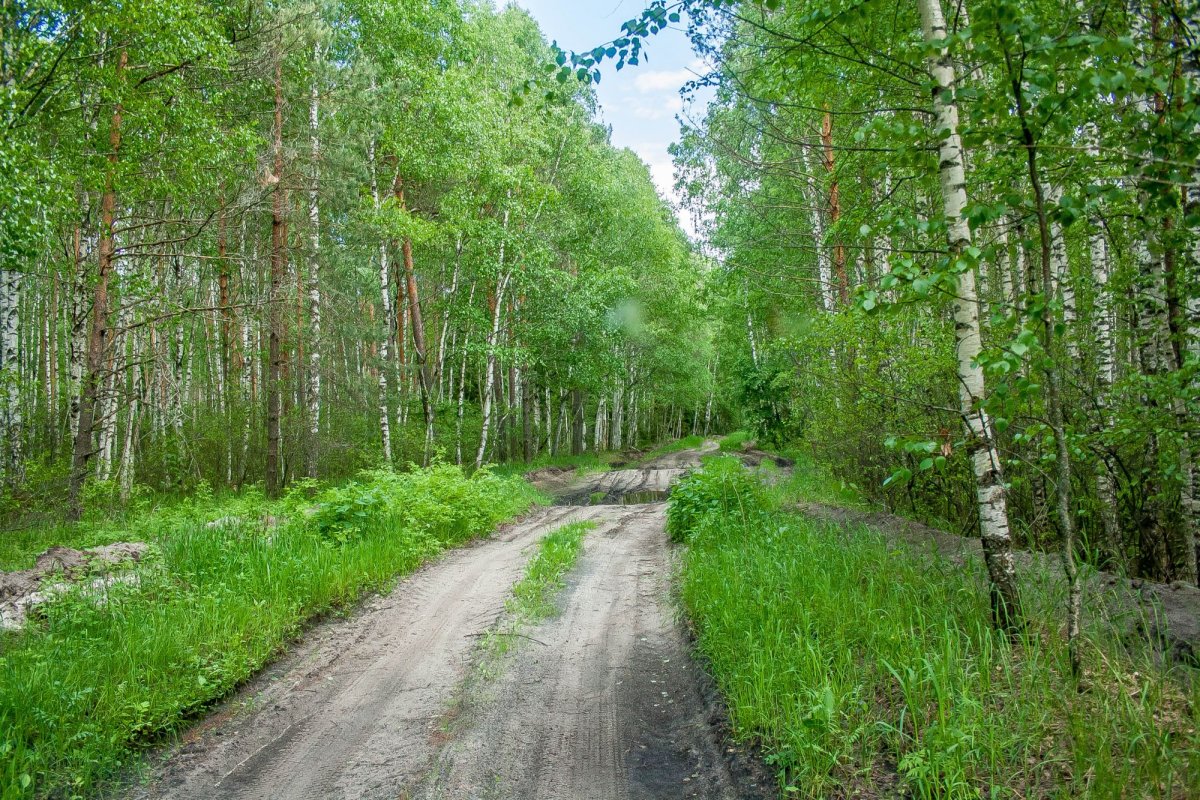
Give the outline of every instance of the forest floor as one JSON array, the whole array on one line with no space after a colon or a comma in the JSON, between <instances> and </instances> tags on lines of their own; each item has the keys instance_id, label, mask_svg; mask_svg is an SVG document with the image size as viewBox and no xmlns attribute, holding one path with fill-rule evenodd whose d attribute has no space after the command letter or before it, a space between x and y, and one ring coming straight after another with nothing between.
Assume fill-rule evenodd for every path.
<instances>
[{"instance_id":1,"label":"forest floor","mask_svg":"<svg viewBox=\"0 0 1200 800\"><path fill-rule=\"evenodd\" d=\"M144 777L133 798L629 798L749 798L774 796L773 782L748 753L730 744L723 726L726 715L709 680L690 656L691 648L669 588L675 558L665 533L665 494L674 480L716 445L669 453L634 468L593 474L580 481L551 468L529 476L565 504L537 511L476 545L458 549L410 576L393 593L373 600L348 621L321 624L288 654L180 739ZM483 642L505 627L513 588L540 539L577 520L595 524L557 602L561 612L521 630L514 645L490 665Z\"/></svg>"},{"instance_id":2,"label":"forest floor","mask_svg":"<svg viewBox=\"0 0 1200 800\"><path fill-rule=\"evenodd\" d=\"M1112 573L1085 569L1083 575L1087 600L1084 605L1085 616L1096 618L1135 648L1147 642L1170 662L1200 668L1200 588L1180 581L1167 584L1140 579L1129 579ZM904 543L919 552L933 552L947 563L960 565L969 560L982 560L982 547L979 539L946 532L897 515L879 511L867 511L813 502L801 502L796 509L811 518L835 523L852 532L857 526L865 526L884 535L890 541ZM1027 591L1045 593L1050 586L1055 591L1065 591L1060 554L1017 550L1014 554Z\"/></svg>"}]
</instances>

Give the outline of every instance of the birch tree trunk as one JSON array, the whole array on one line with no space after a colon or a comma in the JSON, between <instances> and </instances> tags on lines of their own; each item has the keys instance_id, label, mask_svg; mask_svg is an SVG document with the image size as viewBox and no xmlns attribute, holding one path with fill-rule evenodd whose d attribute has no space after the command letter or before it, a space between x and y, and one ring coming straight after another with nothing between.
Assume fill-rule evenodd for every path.
<instances>
[{"instance_id":1,"label":"birch tree trunk","mask_svg":"<svg viewBox=\"0 0 1200 800\"><path fill-rule=\"evenodd\" d=\"M122 503L128 503L132 493L135 471L135 448L140 426L142 392L142 370L139 364L140 356L140 337L134 334L130 345L131 349L129 361L132 365L130 381L130 391L131 399L127 415L119 466L119 496Z\"/></svg>"},{"instance_id":2,"label":"birch tree trunk","mask_svg":"<svg viewBox=\"0 0 1200 800\"><path fill-rule=\"evenodd\" d=\"M1114 327L1113 300L1110 287L1111 266L1102 218L1098 214L1091 219L1088 238L1090 267L1095 287L1094 320L1095 339L1096 393L1100 426L1105 429L1111 426L1110 394L1116 378L1113 331ZM1113 475L1104 459L1097 459L1095 470L1097 493L1099 498L1101 522L1110 558L1120 567L1124 566L1125 557L1117 509L1118 500ZM1099 131L1094 122L1088 122L1082 129L1087 155L1096 162L1100 160Z\"/></svg>"},{"instance_id":3,"label":"birch tree trunk","mask_svg":"<svg viewBox=\"0 0 1200 800\"><path fill-rule=\"evenodd\" d=\"M70 306L71 322L68 359L69 399L69 438L72 448L78 432L83 377L85 362L87 322L88 318L86 307L86 271L83 256L80 226L76 226L74 237L74 268L72 278L72 293Z\"/></svg>"},{"instance_id":4,"label":"birch tree trunk","mask_svg":"<svg viewBox=\"0 0 1200 800\"><path fill-rule=\"evenodd\" d=\"M487 353L486 374L482 402L482 425L480 442L475 461L476 470L482 466L488 442L493 402L496 388L495 374L497 365L496 350L499 338L503 296L508 280L508 275L505 271L506 240L502 237L499 249L499 269L490 330L487 340ZM511 212L506 208L503 217L502 229L506 234Z\"/></svg>"},{"instance_id":5,"label":"birch tree trunk","mask_svg":"<svg viewBox=\"0 0 1200 800\"><path fill-rule=\"evenodd\" d=\"M605 435L605 429L607 398L602 394L597 405L594 423L594 448L597 453L602 452L605 448L606 444Z\"/></svg>"},{"instance_id":6,"label":"birch tree trunk","mask_svg":"<svg viewBox=\"0 0 1200 800\"><path fill-rule=\"evenodd\" d=\"M1076 320L1075 293L1069 263L1065 238L1061 223L1051 220L1049 226L1051 264L1055 291L1063 307L1063 321L1065 328L1065 340L1068 352L1073 360L1077 360L1079 353L1075 334ZM1047 192L1047 200L1052 204L1060 203L1062 192L1060 187L1052 187Z\"/></svg>"},{"instance_id":7,"label":"birch tree trunk","mask_svg":"<svg viewBox=\"0 0 1200 800\"><path fill-rule=\"evenodd\" d=\"M457 409L456 422L456 464L462 465L463 426L466 384L466 375L468 362L470 338L470 326L468 325L463 333L462 356L458 381ZM469 292L467 303L468 308L473 306L476 284L473 280Z\"/></svg>"},{"instance_id":8,"label":"birch tree trunk","mask_svg":"<svg viewBox=\"0 0 1200 800\"><path fill-rule=\"evenodd\" d=\"M22 413L20 405L20 366L18 360L19 322L19 311L21 294L21 275L14 270L0 270L0 391L3 395L4 404L2 420L4 427L4 456L0 461L0 478L11 487L23 481L22 432Z\"/></svg>"},{"instance_id":9,"label":"birch tree trunk","mask_svg":"<svg viewBox=\"0 0 1200 800\"><path fill-rule=\"evenodd\" d=\"M824 243L824 217L822 211L822 197L816 176L811 166L807 147L801 147L800 154L806 177L806 184L818 269L819 296L823 309L828 312L833 310L834 306L832 269L829 252Z\"/></svg>"},{"instance_id":10,"label":"birch tree trunk","mask_svg":"<svg viewBox=\"0 0 1200 800\"><path fill-rule=\"evenodd\" d=\"M308 298L310 333L310 346L307 391L307 408L309 428L309 439L307 443L305 464L307 477L317 477L321 413L321 339L320 220L319 194L321 154L319 132L320 115L318 83L314 80L310 92L309 121L312 167L313 173L309 196L309 212L311 257L309 271ZM321 57L321 47L318 42L314 47L314 68L319 68Z\"/></svg>"},{"instance_id":11,"label":"birch tree trunk","mask_svg":"<svg viewBox=\"0 0 1200 800\"><path fill-rule=\"evenodd\" d=\"M390 367L389 346L392 336L391 282L386 241L381 241L379 247L379 269L378 273L381 305L384 320L383 333L379 345L380 364L379 368L378 389L379 423L384 462L390 466L393 461L390 424L389 382L388 377ZM370 187L375 212L380 211L381 199L377 176L376 157L376 145L373 138L368 144L367 157L370 168Z\"/></svg>"},{"instance_id":12,"label":"birch tree trunk","mask_svg":"<svg viewBox=\"0 0 1200 800\"><path fill-rule=\"evenodd\" d=\"M1001 628L1013 631L1019 624L1020 610L1000 458L995 443L990 419L980 404L986 392L984 373L976 360L981 350L980 323L974 270L957 271L954 313L961 411L971 442L971 456L976 484L982 546L991 586L991 596L994 621ZM918 0L925 41L936 49L929 61L929 72L934 82L933 101L939 144L941 190L951 260L955 259L971 245L971 231L963 214L967 203L962 145L958 130L958 112L953 96L956 88L954 68L944 43L947 31L939 0Z\"/></svg>"},{"instance_id":13,"label":"birch tree trunk","mask_svg":"<svg viewBox=\"0 0 1200 800\"><path fill-rule=\"evenodd\" d=\"M759 353L753 319L748 296L748 290L743 280L743 295L745 307L747 333L752 363L756 368L759 363Z\"/></svg>"},{"instance_id":14,"label":"birch tree trunk","mask_svg":"<svg viewBox=\"0 0 1200 800\"><path fill-rule=\"evenodd\" d=\"M497 283L496 296L492 312L491 328L488 337L487 354L481 414L482 418L481 438L475 461L476 469L482 466L488 442L497 383L497 361L496 348L499 340L503 293L506 287L508 276L504 274Z\"/></svg>"}]
</instances>

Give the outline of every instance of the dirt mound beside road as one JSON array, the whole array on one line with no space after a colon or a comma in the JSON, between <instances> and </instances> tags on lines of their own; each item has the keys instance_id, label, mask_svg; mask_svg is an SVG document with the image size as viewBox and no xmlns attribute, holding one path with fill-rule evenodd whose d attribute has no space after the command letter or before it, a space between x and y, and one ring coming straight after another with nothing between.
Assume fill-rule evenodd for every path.
<instances>
[{"instance_id":1,"label":"dirt mound beside road","mask_svg":"<svg viewBox=\"0 0 1200 800\"><path fill-rule=\"evenodd\" d=\"M129 566L141 560L149 548L147 544L135 542L122 542L81 550L59 546L50 548L37 557L34 568L10 572L0 572L0 629L18 629L24 627L29 611L66 590L70 584L90 575L106 575L121 566ZM110 581L102 578L92 582L100 588Z\"/></svg>"}]
</instances>

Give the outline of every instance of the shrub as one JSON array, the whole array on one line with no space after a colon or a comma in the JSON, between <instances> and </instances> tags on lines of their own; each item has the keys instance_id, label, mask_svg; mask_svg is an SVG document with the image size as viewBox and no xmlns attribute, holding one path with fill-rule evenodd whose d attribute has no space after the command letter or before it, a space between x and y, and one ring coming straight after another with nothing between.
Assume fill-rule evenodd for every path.
<instances>
[{"instance_id":1,"label":"shrub","mask_svg":"<svg viewBox=\"0 0 1200 800\"><path fill-rule=\"evenodd\" d=\"M501 477L488 470L479 470L468 479L459 466L438 463L428 468L402 473L384 469L364 471L357 480L318 494L316 504L302 510L314 530L330 544L343 544L360 536L373 519L387 518L397 527L417 535L428 536L445 545L454 544L484 533L496 523L534 500L527 483L517 477Z\"/></svg>"},{"instance_id":2,"label":"shrub","mask_svg":"<svg viewBox=\"0 0 1200 800\"><path fill-rule=\"evenodd\" d=\"M751 434L746 431L735 431L721 438L719 442L719 449L723 452L737 452L741 450L746 442L751 440Z\"/></svg>"},{"instance_id":3,"label":"shrub","mask_svg":"<svg viewBox=\"0 0 1200 800\"><path fill-rule=\"evenodd\" d=\"M704 517L716 516L732 525L745 527L768 511L769 499L762 483L733 456L707 458L703 468L684 477L672 491L667 511L667 530L673 541L684 541L695 533Z\"/></svg>"}]
</instances>

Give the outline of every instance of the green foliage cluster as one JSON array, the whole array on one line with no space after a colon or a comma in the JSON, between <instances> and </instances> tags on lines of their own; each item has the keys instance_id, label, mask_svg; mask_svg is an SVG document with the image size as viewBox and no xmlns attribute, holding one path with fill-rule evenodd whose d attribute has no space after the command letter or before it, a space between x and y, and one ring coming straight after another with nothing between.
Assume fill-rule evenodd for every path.
<instances>
[{"instance_id":1,"label":"green foliage cluster","mask_svg":"<svg viewBox=\"0 0 1200 800\"><path fill-rule=\"evenodd\" d=\"M740 519L744 526L761 516L768 507L767 495L761 483L745 469L737 458L730 456L705 458L704 467L687 475L672 489L667 514L667 532L674 541L684 541L695 532L701 520L711 517Z\"/></svg>"},{"instance_id":2,"label":"green foliage cluster","mask_svg":"<svg viewBox=\"0 0 1200 800\"><path fill-rule=\"evenodd\" d=\"M372 470L363 473L359 479L324 491L317 496L315 505L306 511L310 523L325 540L341 544L359 537L380 518L392 520L395 526L416 536L427 537L447 545L475 537L529 504L532 498L527 484L519 479L499 476L486 469L477 471L467 478L459 466L436 463L433 467L402 473L386 470Z\"/></svg>"},{"instance_id":3,"label":"green foliage cluster","mask_svg":"<svg viewBox=\"0 0 1200 800\"><path fill-rule=\"evenodd\" d=\"M683 560L682 598L698 633L700 648L727 701L737 736L759 743L777 770L785 795L811 798L896 791L915 798L1128 797L1131 791L1143 796L1186 797L1200 792L1200 699L1148 658L1130 654L1096 631L1088 632L1086 686L1070 689L1068 657L1051 610L1060 600L1050 588L1030 588L1030 629L1013 641L992 630L978 566L961 567L891 543L874 530L832 526L759 505L757 514L744 513L755 490L740 489L733 504L725 487L755 482L750 473L734 479L732 462L711 462L670 499L676 533L689 541Z\"/></svg>"},{"instance_id":4,"label":"green foliage cluster","mask_svg":"<svg viewBox=\"0 0 1200 800\"><path fill-rule=\"evenodd\" d=\"M707 277L719 369L716 404L723 426L747 426L764 444L801 447L893 509L961 531L978 526L976 487L968 456L982 438L963 425L975 408L987 412L1006 490L1008 519L1018 545L1049 549L1072 539L1080 556L1101 567L1160 580L1197 581L1196 543L1200 525L1200 325L1200 186L1197 181L1200 74L1194 67L1196 19L1159 0L1122 4L992 0L896 4L878 0L781 4L773 11L702 0L684 0L694 40L710 60L716 91L703 118L687 124L674 151L680 186L704 220L707 241L719 255ZM963 148L961 190L970 241L948 248L945 186L940 146L951 142L934 122L933 55L941 45L954 76L954 92L937 96L953 104ZM930 42L921 18L944 17L946 39ZM983 374L963 404L961 371ZM978 312L978 320L954 319L956 306ZM962 361L957 358L955 333L964 331Z\"/></svg>"},{"instance_id":5,"label":"green foliage cluster","mask_svg":"<svg viewBox=\"0 0 1200 800\"><path fill-rule=\"evenodd\" d=\"M221 501L204 496L149 514L126 531L126 538L144 538L154 544L154 556L138 567L136 583L116 583L105 591L102 604L85 591L75 591L44 607L44 613L23 631L0 634L0 798L90 795L137 758L138 749L159 740L261 668L315 615L348 607L366 592L384 590L395 580L445 548L488 533L498 521L526 509L538 495L520 478L502 478L483 471L467 479L456 467L436 466L403 474L373 472L347 486L318 492L315 503L307 496L316 486L299 487L280 501L268 504L257 492Z\"/></svg>"}]
</instances>

